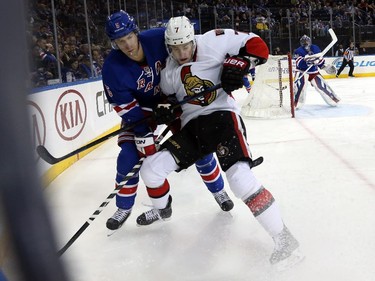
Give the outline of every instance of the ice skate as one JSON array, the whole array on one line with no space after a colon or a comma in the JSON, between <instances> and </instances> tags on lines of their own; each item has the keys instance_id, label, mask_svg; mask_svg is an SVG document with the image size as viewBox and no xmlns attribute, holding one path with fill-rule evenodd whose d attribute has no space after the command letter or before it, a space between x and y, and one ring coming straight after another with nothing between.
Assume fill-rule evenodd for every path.
<instances>
[{"instance_id":1,"label":"ice skate","mask_svg":"<svg viewBox=\"0 0 375 281\"><path fill-rule=\"evenodd\" d=\"M148 211L147 211L139 216L138 217L136 221L139 226L149 225L159 220L169 220L172 214L172 207L171 209L172 198L173 197L169 196L167 206L163 209L152 209Z\"/></svg>"},{"instance_id":2,"label":"ice skate","mask_svg":"<svg viewBox=\"0 0 375 281\"><path fill-rule=\"evenodd\" d=\"M215 193L213 193L213 195L216 201L222 210L228 212L226 211L230 211L233 207L234 206L233 202L229 197L225 190L223 189Z\"/></svg>"},{"instance_id":3,"label":"ice skate","mask_svg":"<svg viewBox=\"0 0 375 281\"><path fill-rule=\"evenodd\" d=\"M270 258L271 265L275 266L278 271L282 271L287 269L293 266L303 260L304 256L300 251L299 246L299 242L295 238L290 232L285 225L282 232L273 238L275 243L275 247L273 252Z\"/></svg>"},{"instance_id":4,"label":"ice skate","mask_svg":"<svg viewBox=\"0 0 375 281\"><path fill-rule=\"evenodd\" d=\"M107 220L106 225L106 227L111 231L106 235L110 236L111 235L120 228L130 215L131 213L131 209L124 209L118 208L118 210L114 213L112 217Z\"/></svg>"}]
</instances>

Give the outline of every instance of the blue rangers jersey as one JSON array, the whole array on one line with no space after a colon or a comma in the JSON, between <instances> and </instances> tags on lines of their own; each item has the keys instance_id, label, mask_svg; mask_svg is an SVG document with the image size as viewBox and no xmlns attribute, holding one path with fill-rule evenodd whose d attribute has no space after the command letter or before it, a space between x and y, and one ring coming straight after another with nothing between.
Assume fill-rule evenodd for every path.
<instances>
[{"instance_id":1,"label":"blue rangers jersey","mask_svg":"<svg viewBox=\"0 0 375 281\"><path fill-rule=\"evenodd\" d=\"M306 55L311 55L316 54L321 52L320 48L316 45L312 44L309 51L305 51L307 50L302 46L296 49L294 55L296 63L296 69L302 71L300 72L304 72L311 64L306 62L304 59ZM317 58L315 59L319 59L319 61L317 65L313 65L306 74L314 74L318 73L318 68L321 68L324 64L326 59L322 58Z\"/></svg>"},{"instance_id":2,"label":"blue rangers jersey","mask_svg":"<svg viewBox=\"0 0 375 281\"><path fill-rule=\"evenodd\" d=\"M146 58L144 63L138 63L128 57L120 50L112 50L106 59L102 71L102 75L104 88L107 99L114 109L123 120L124 125L132 124L145 117L143 110L154 107L161 99L161 93L159 85L160 81L160 73L165 64L166 59L168 56L164 41L164 28L158 28L152 29L142 32L138 35L139 40ZM133 132L138 135L142 135L150 131L149 127L144 123L133 128Z\"/></svg>"}]
</instances>

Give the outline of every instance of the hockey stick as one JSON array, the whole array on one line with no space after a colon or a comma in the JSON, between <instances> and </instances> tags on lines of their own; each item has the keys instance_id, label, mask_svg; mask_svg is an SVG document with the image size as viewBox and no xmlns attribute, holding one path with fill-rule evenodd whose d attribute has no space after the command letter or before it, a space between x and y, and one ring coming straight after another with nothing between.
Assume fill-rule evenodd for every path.
<instances>
[{"instance_id":1,"label":"hockey stick","mask_svg":"<svg viewBox=\"0 0 375 281\"><path fill-rule=\"evenodd\" d=\"M92 142L85 145L63 156L59 157L55 157L47 150L45 146L39 144L36 149L39 156L48 163L52 165L62 161L79 153L97 145L115 136L124 131L130 130L138 125L143 123L152 118L151 116L142 119L134 123L119 129ZM186 98L177 104L172 107L172 109L176 109L182 105L216 90L222 87L220 83L213 86L195 95Z\"/></svg>"},{"instance_id":2,"label":"hockey stick","mask_svg":"<svg viewBox=\"0 0 375 281\"><path fill-rule=\"evenodd\" d=\"M266 85L278 91L280 90L280 89L271 85L267 84ZM281 91L285 90L287 87L288 86L283 86L282 88L281 86Z\"/></svg>"},{"instance_id":3,"label":"hockey stick","mask_svg":"<svg viewBox=\"0 0 375 281\"><path fill-rule=\"evenodd\" d=\"M62 161L77 154L95 146L119 134L124 131L129 130L146 121L152 117L146 117L134 123L127 126L121 128L94 141L75 150L63 156L59 157L55 157L47 150L45 146L39 144L36 148L38 155L44 160L48 163L52 165Z\"/></svg>"},{"instance_id":4,"label":"hockey stick","mask_svg":"<svg viewBox=\"0 0 375 281\"><path fill-rule=\"evenodd\" d=\"M98 209L94 211L94 212L90 217L80 228L62 248L57 252L58 256L61 256L78 238L86 229L96 218L109 203L113 197L115 197L117 193L122 187L122 185L119 185L109 194L104 202L102 202ZM130 179L137 173L138 173L145 158L146 157L141 157L138 162L132 169L123 179L122 181L126 181ZM167 127L158 137L155 141L156 144L159 144L169 131L170 127Z\"/></svg>"},{"instance_id":5,"label":"hockey stick","mask_svg":"<svg viewBox=\"0 0 375 281\"><path fill-rule=\"evenodd\" d=\"M314 54L308 57L314 58L313 57L319 58L322 57L335 45L338 40L338 39L334 31L330 28L328 31L332 39L332 41L326 47L322 52ZM294 83L301 79L310 69L315 64L311 64L294 82Z\"/></svg>"}]
</instances>

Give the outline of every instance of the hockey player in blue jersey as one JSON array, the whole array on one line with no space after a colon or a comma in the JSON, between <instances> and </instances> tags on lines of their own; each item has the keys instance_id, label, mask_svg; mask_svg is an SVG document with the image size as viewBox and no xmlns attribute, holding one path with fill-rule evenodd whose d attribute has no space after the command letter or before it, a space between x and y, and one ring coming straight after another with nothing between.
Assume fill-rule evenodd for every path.
<instances>
[{"instance_id":1,"label":"hockey player in blue jersey","mask_svg":"<svg viewBox=\"0 0 375 281\"><path fill-rule=\"evenodd\" d=\"M108 16L106 24L106 33L111 41L113 49L105 60L102 72L103 82L105 93L109 102L122 119L122 126L135 123L151 113L153 107L163 99L159 86L161 70L168 56L164 41L164 29L160 28L140 32L133 18L123 10ZM121 149L117 159L116 187L122 186L115 198L118 209L107 221L106 227L111 230L115 230L122 226L129 216L133 207L139 182L139 174L127 181L122 180L139 161L140 157L154 154L156 150L153 131L155 127L148 123L143 123L127 131L122 132L118 138L118 144ZM196 162L196 167L208 189L213 195L222 210L227 211L233 209L233 203L223 188L224 184L219 167L213 154L209 154ZM166 189L159 192L163 193L169 191L169 186L166 182ZM159 196L157 193L151 196Z\"/></svg>"},{"instance_id":2,"label":"hockey player in blue jersey","mask_svg":"<svg viewBox=\"0 0 375 281\"><path fill-rule=\"evenodd\" d=\"M297 109L299 109L305 104L307 82L310 82L312 86L316 89L326 103L331 106L336 106L340 99L326 82L319 72L319 69L323 69L329 74L335 74L336 70L335 66L329 64L325 64L325 58L314 55L321 52L320 48L317 45L311 44L311 40L306 34L300 38L300 47L295 50L296 72L294 88L294 104Z\"/></svg>"}]
</instances>

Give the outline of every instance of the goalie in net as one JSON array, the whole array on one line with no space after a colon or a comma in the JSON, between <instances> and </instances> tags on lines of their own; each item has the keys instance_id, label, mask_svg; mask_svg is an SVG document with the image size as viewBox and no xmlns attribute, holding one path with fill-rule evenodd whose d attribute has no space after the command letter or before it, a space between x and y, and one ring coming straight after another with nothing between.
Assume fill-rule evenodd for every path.
<instances>
[{"instance_id":1,"label":"goalie in net","mask_svg":"<svg viewBox=\"0 0 375 281\"><path fill-rule=\"evenodd\" d=\"M243 104L241 111L242 116L253 118L269 118L290 117L294 117L293 94L293 84L292 61L290 54L282 56L274 56L270 55L266 63L257 67L256 72L256 77L248 97Z\"/></svg>"}]
</instances>

